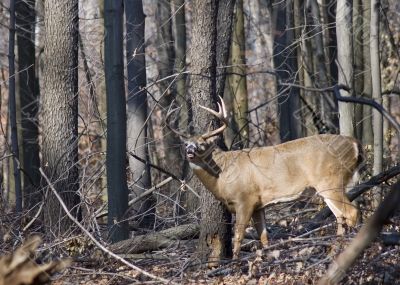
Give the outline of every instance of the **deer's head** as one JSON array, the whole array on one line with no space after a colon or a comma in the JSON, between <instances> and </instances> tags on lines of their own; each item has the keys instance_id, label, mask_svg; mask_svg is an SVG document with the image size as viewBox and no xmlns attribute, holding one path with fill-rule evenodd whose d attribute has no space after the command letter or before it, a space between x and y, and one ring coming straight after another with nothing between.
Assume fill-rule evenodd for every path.
<instances>
[{"instance_id":1,"label":"deer's head","mask_svg":"<svg viewBox=\"0 0 400 285\"><path fill-rule=\"evenodd\" d=\"M185 149L185 155L188 161L196 164L201 162L216 148L215 139L220 133L222 133L227 126L227 115L225 105L221 97L219 96L220 102L216 103L218 104L218 112L211 109L203 106L198 106L215 116L223 122L222 126L217 129L213 130L209 130L205 133L200 135L190 136L175 129L167 122L172 113L179 109L179 107L168 111L166 118L166 124L169 129L176 134L183 140Z\"/></svg>"}]
</instances>

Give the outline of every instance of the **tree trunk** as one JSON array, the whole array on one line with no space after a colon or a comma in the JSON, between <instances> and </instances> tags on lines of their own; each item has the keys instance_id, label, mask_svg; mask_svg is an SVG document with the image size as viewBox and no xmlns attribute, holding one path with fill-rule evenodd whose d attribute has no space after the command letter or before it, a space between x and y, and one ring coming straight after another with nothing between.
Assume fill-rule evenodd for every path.
<instances>
[{"instance_id":1,"label":"tree trunk","mask_svg":"<svg viewBox=\"0 0 400 285\"><path fill-rule=\"evenodd\" d=\"M321 23L320 8L317 0L312 0L310 1L312 20L312 27L313 32L311 37L314 41L315 45L314 61L317 69L313 72L316 74L315 85L320 88L325 88L329 86L329 81L327 67L326 63L325 48L323 38L323 31ZM330 92L326 92L319 94L320 98L320 105L321 117L324 122L324 124L329 126L329 132L333 129L335 119L333 114L336 110L335 102L333 94Z\"/></svg>"},{"instance_id":2,"label":"tree trunk","mask_svg":"<svg viewBox=\"0 0 400 285\"><path fill-rule=\"evenodd\" d=\"M44 56L42 110L41 127L43 135L42 148L42 166L46 174L50 179L55 189L59 192L65 203L75 216L79 213L78 201L79 177L77 162L78 154L78 102L77 98L78 90L78 0L61 1L47 0L44 3L45 18L45 43ZM49 191L45 200L44 217L45 225L49 227L49 232L56 234L63 234L70 230L72 223L66 216L54 195Z\"/></svg>"},{"instance_id":3,"label":"tree trunk","mask_svg":"<svg viewBox=\"0 0 400 285\"><path fill-rule=\"evenodd\" d=\"M213 0L198 0L193 3L194 7L193 23L192 44L197 49L192 49L191 56L191 83L190 87L193 110L193 123L197 132L202 133L206 132L208 126L212 121L208 113L200 108L199 105L215 108L216 94L216 56L217 34L217 16L218 8L217 1ZM202 260L206 260L208 255L209 266L215 266L229 251L229 243L230 235L229 216L226 211L221 202L217 201L213 195L196 179L194 183L196 189L200 189L201 197L201 218L199 246L198 250ZM213 123L215 128L216 122Z\"/></svg>"},{"instance_id":4,"label":"tree trunk","mask_svg":"<svg viewBox=\"0 0 400 285\"><path fill-rule=\"evenodd\" d=\"M231 66L230 70L232 73L229 77L230 92L232 96L234 121L237 128L237 133L235 134L236 142L239 142L240 147L244 147L248 146L249 138L248 109L247 87L246 72L245 41L244 21L243 4L243 0L236 0L236 8L231 48Z\"/></svg>"},{"instance_id":5,"label":"tree trunk","mask_svg":"<svg viewBox=\"0 0 400 285\"><path fill-rule=\"evenodd\" d=\"M184 95L184 83L181 79L175 84L176 77L172 77L175 71L175 64L178 68L177 73L186 67L182 61L182 53L181 49L182 43L176 43L174 47L174 40L172 27L171 6L171 0L166 1L158 1L156 14L155 16L157 24L157 45L158 59L157 64L159 75L159 80L161 80L158 84L160 92L160 99L159 103L161 108L163 118L165 118L169 107L178 95L179 103L185 106ZM163 138L165 158L163 162L163 167L167 169L176 176L183 180L184 177L184 168L185 160L182 156L181 151L181 142L179 136L172 132L167 128L163 128ZM173 181L168 186L170 190L170 195L177 192L178 198L174 201L179 201L185 197L180 197L181 191L177 191L180 186L180 181ZM179 127L179 117L170 122L177 130ZM180 58L178 62L175 55L175 48L178 44ZM182 212L180 205L175 207L175 212ZM184 7L178 6L178 11L184 11ZM179 114L185 118L186 113L183 107L184 112ZM183 21L177 15L178 21ZM177 94L177 87L181 93ZM172 76L168 79L165 79L169 76ZM182 16L182 12L178 15ZM179 25L186 24L184 22ZM179 6L181 3L177 3Z\"/></svg>"},{"instance_id":6,"label":"tree trunk","mask_svg":"<svg viewBox=\"0 0 400 285\"><path fill-rule=\"evenodd\" d=\"M217 69L216 72L217 76L216 83L216 92L217 96L224 97L225 83L227 68L226 68L229 57L232 35L233 12L235 5L235 0L218 0L218 5L217 34L218 32L216 47L216 65Z\"/></svg>"},{"instance_id":7,"label":"tree trunk","mask_svg":"<svg viewBox=\"0 0 400 285\"><path fill-rule=\"evenodd\" d=\"M186 67L186 31L185 8L185 0L171 0L174 8L174 25L173 25L175 49L175 72L183 72ZM187 97L186 99L185 92L186 76L182 74L176 78L176 90L178 101L184 103L185 106L182 107L185 109L180 112L185 111L186 103ZM187 119L187 117L184 118Z\"/></svg>"},{"instance_id":8,"label":"tree trunk","mask_svg":"<svg viewBox=\"0 0 400 285\"><path fill-rule=\"evenodd\" d=\"M109 234L112 242L123 240L129 237L128 223L124 221L128 205L128 192L126 172L126 106L124 82L123 57L123 0L104 0L105 47L105 65L107 112L107 155L106 159L108 192L108 218Z\"/></svg>"},{"instance_id":9,"label":"tree trunk","mask_svg":"<svg viewBox=\"0 0 400 285\"><path fill-rule=\"evenodd\" d=\"M338 54L337 56L339 68L339 84L343 84L351 88L353 87L353 64L352 41L352 6L350 0L337 0L336 21L337 42L341 44L338 47ZM339 102L339 112L340 116L339 120L340 134L350 136L354 136L354 105L349 103ZM342 96L353 96L349 92L342 90L340 91Z\"/></svg>"},{"instance_id":10,"label":"tree trunk","mask_svg":"<svg viewBox=\"0 0 400 285\"><path fill-rule=\"evenodd\" d=\"M372 89L371 68L371 64L370 41L368 40L363 43L363 91L362 95L367 98L372 98ZM365 106L364 105L363 112L362 137L362 141L364 145L372 146L373 144L372 116L372 108ZM370 39L370 30L371 10L370 1L363 1L363 31L362 31L364 39Z\"/></svg>"},{"instance_id":11,"label":"tree trunk","mask_svg":"<svg viewBox=\"0 0 400 285\"><path fill-rule=\"evenodd\" d=\"M356 96L361 96L364 88L363 61L363 9L363 4L361 0L353 0L353 45L354 67L354 92ZM363 114L363 108L370 108L369 106L365 106L361 104L355 104L355 134L357 139L362 140L362 127L364 119Z\"/></svg>"},{"instance_id":12,"label":"tree trunk","mask_svg":"<svg viewBox=\"0 0 400 285\"><path fill-rule=\"evenodd\" d=\"M128 77L128 102L127 141L128 150L148 162L148 157L147 126L146 122L147 118L147 94L145 90L146 82L145 55L144 33L145 23L145 16L143 12L143 7L142 0L125 0L126 30L127 35L126 40L126 49ZM132 181L134 180L133 191L136 195L140 195L146 189L150 188L151 181L149 166L137 160L133 157L129 155L129 164ZM136 204L131 208L136 216L140 217L139 225L150 228L154 223L154 216L152 206L154 204L152 196L148 199Z\"/></svg>"},{"instance_id":13,"label":"tree trunk","mask_svg":"<svg viewBox=\"0 0 400 285\"><path fill-rule=\"evenodd\" d=\"M18 143L17 116L16 105L15 70L15 55L14 51L15 47L15 1L10 1L10 20L9 33L9 55L8 53L9 61L9 110L11 133L11 149L13 157L13 171L14 177L16 212L19 213L22 211L22 195L21 178L19 164L19 148Z\"/></svg>"},{"instance_id":14,"label":"tree trunk","mask_svg":"<svg viewBox=\"0 0 400 285\"><path fill-rule=\"evenodd\" d=\"M372 89L372 97L377 103L382 104L381 83L380 63L379 48L379 14L380 0L371 0L371 11L370 34L370 43L371 65ZM374 152L373 175L376 175L382 172L383 166L383 120L382 116L375 108L372 112L373 118ZM374 203L376 207L380 204L382 197L380 189L374 197Z\"/></svg>"},{"instance_id":15,"label":"tree trunk","mask_svg":"<svg viewBox=\"0 0 400 285\"><path fill-rule=\"evenodd\" d=\"M290 1L282 2L274 6L274 19L276 20L274 32L275 36L274 41L274 67L277 71L277 79L283 82L288 82L296 81L291 76L297 72L296 53L286 48L294 41L293 20L293 0ZM280 133L281 141L283 142L295 139L301 137L301 122L295 114L300 110L299 90L295 88L290 88L288 89L278 84L278 99L279 113Z\"/></svg>"},{"instance_id":16,"label":"tree trunk","mask_svg":"<svg viewBox=\"0 0 400 285\"><path fill-rule=\"evenodd\" d=\"M39 97L38 90L36 85L35 58L35 0L28 1L16 0L16 11L18 55L19 96L21 104L21 124L22 132L23 162L22 167L24 171L23 176L24 207L28 209L34 207L40 200L40 196L38 192L40 181L40 175L39 170L40 164L38 138L38 126L37 121Z\"/></svg>"}]
</instances>

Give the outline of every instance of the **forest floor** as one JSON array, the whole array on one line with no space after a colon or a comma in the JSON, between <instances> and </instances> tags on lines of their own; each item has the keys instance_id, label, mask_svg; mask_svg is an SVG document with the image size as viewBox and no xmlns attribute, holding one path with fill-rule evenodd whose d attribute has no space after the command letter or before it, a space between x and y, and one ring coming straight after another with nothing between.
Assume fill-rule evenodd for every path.
<instances>
[{"instance_id":1,"label":"forest floor","mask_svg":"<svg viewBox=\"0 0 400 285\"><path fill-rule=\"evenodd\" d=\"M173 284L312 284L316 284L336 255L341 252L356 234L359 228L349 230L345 236L337 237L335 220L332 216L325 221L315 230L305 233L301 226L306 224L317 211L309 203L305 207L303 202L295 204L274 206L267 210L267 215L273 222L269 228L270 246L262 252L258 249L258 241L253 239L246 239L243 243L240 262L235 264L230 260L226 260L224 264L217 268L207 269L196 257L197 239L179 241L173 246L162 250L139 254L134 254L123 256L133 264L154 275L168 280ZM346 275L341 284L400 284L400 216L398 212L384 228L379 238L362 253ZM85 254L90 253L85 261L84 251L71 267L55 280L54 284L160 284L158 281L144 276L113 259L100 254L98 258L93 258L93 250L88 249ZM293 213L288 216L284 213Z\"/></svg>"},{"instance_id":2,"label":"forest floor","mask_svg":"<svg viewBox=\"0 0 400 285\"><path fill-rule=\"evenodd\" d=\"M258 250L260 242L254 238L254 229L249 227L244 241L239 262L234 262L230 259L224 260L219 268L210 269L197 258L196 246L198 241L195 235L192 239L178 240L166 248L144 253L118 255L134 265L150 274L174 284L316 284L333 260L349 243L359 230L360 226L354 229L348 229L344 236L336 236L336 221L332 216L323 221L313 230L305 231L304 229L324 204L317 199L305 199L290 203L277 204L266 209L270 246L262 251ZM53 277L53 284L59 285L64 284L162 284L159 280L148 277L122 263L96 247L84 233L61 240L45 241L39 248L35 257L39 264L59 258L72 257L72 264L69 268ZM399 210L383 228L380 236L359 256L356 262L347 273L341 284L400 284L400 213ZM6 234L5 229L15 227L13 218L4 214L0 216L0 233L3 241L0 245L1 253L12 253L20 244L18 240L24 239L32 233L26 233L21 236L12 238L10 232ZM364 202L360 203L364 223L372 212L364 196Z\"/></svg>"}]
</instances>

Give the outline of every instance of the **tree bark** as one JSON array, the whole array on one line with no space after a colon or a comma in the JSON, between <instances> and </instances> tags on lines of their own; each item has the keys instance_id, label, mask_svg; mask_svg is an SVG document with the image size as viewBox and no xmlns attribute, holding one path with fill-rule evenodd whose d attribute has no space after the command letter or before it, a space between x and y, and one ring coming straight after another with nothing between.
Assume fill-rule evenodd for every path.
<instances>
[{"instance_id":1,"label":"tree bark","mask_svg":"<svg viewBox=\"0 0 400 285\"><path fill-rule=\"evenodd\" d=\"M363 10L363 4L361 0L353 0L353 45L354 67L354 90L355 96L361 96L364 88L363 61ZM360 104L355 104L355 134L357 139L361 140L362 138L363 123L364 119L363 114L363 108L371 108Z\"/></svg>"},{"instance_id":2,"label":"tree bark","mask_svg":"<svg viewBox=\"0 0 400 285\"><path fill-rule=\"evenodd\" d=\"M363 42L363 82L363 91L362 95L367 98L372 98L372 90L371 67L371 61L370 44L370 40ZM363 109L362 141L364 145L368 145L372 146L373 144L372 116L372 109L365 106ZM370 30L371 10L370 1L363 1L363 31L362 31L364 39L370 39Z\"/></svg>"},{"instance_id":3,"label":"tree bark","mask_svg":"<svg viewBox=\"0 0 400 285\"><path fill-rule=\"evenodd\" d=\"M14 51L15 47L15 1L10 1L10 13L9 42L9 55L8 53L9 61L9 110L11 133L11 149L13 157L13 169L15 192L15 208L17 213L20 213L22 210L22 194L21 177L19 165L19 150L18 139L17 120L16 99L15 76L15 55Z\"/></svg>"},{"instance_id":4,"label":"tree bark","mask_svg":"<svg viewBox=\"0 0 400 285\"><path fill-rule=\"evenodd\" d=\"M40 181L39 166L40 168L38 129L38 108L39 98L36 74L35 57L35 0L26 1L20 0L16 0L16 7L17 38L18 52L18 70L19 96L21 104L21 121L22 135L23 157L23 187L24 207L29 209L36 205L40 200L40 196L38 192Z\"/></svg>"},{"instance_id":5,"label":"tree bark","mask_svg":"<svg viewBox=\"0 0 400 285\"><path fill-rule=\"evenodd\" d=\"M379 16L380 0L371 0L371 11L370 34L370 43L371 65L372 91L372 97L377 103L382 104L381 83L380 63L379 48ZM376 109L372 110L373 120L374 150L373 175L376 175L382 172L383 166L383 120L382 116ZM374 203L377 207L381 201L381 191L379 190L374 198Z\"/></svg>"},{"instance_id":6,"label":"tree bark","mask_svg":"<svg viewBox=\"0 0 400 285\"><path fill-rule=\"evenodd\" d=\"M143 12L143 7L142 0L125 0L126 30L127 35L126 40L126 49L128 77L128 97L127 102L128 106L127 110L128 114L127 129L127 143L128 151L131 151L144 160L148 161L147 121L147 94L145 89L146 85L145 52L144 34L145 22L145 16ZM134 181L133 190L136 195L140 195L144 190L150 188L151 183L150 170L149 164L144 164L133 157L129 155L129 165L132 181ZM131 207L135 215L140 216L139 225L151 228L154 222L154 216L152 208L154 198L150 197L148 199Z\"/></svg>"},{"instance_id":7,"label":"tree bark","mask_svg":"<svg viewBox=\"0 0 400 285\"><path fill-rule=\"evenodd\" d=\"M207 128L212 119L207 112L198 107L201 105L216 109L216 73L217 27L218 3L214 0L198 0L193 3L194 7L192 42L193 48L191 54L191 75L190 87L193 110L193 122L196 132L203 133L207 131ZM230 228L228 224L229 220L229 216L226 211L221 202L217 201L213 195L196 179L194 183L196 189L200 189L201 197L201 220L199 246L198 250L201 259L206 260L208 255L209 266L216 266L220 260L230 252L229 246ZM215 120L212 126L216 126Z\"/></svg>"},{"instance_id":8,"label":"tree bark","mask_svg":"<svg viewBox=\"0 0 400 285\"><path fill-rule=\"evenodd\" d=\"M123 0L104 0L104 7L105 43L105 64L107 115L107 154L106 158L108 202L108 219L109 235L113 243L122 240L129 238L128 222L124 221L128 205L128 191L126 171L126 106L123 63Z\"/></svg>"},{"instance_id":9,"label":"tree bark","mask_svg":"<svg viewBox=\"0 0 400 285\"><path fill-rule=\"evenodd\" d=\"M315 81L315 85L320 88L325 88L329 86L329 81L327 67L326 63L325 48L323 38L323 31L321 23L320 7L317 0L312 0L310 1L312 20L313 21L312 26L314 31L311 37L314 41L315 45L314 61L316 66L316 70L314 71L316 75ZM330 92L325 92L321 94L320 103L321 117L325 124L331 126L333 126L328 129L333 129L334 123L334 113L336 108L333 94Z\"/></svg>"},{"instance_id":10,"label":"tree bark","mask_svg":"<svg viewBox=\"0 0 400 285\"><path fill-rule=\"evenodd\" d=\"M230 70L232 73L229 77L230 94L232 94L233 108L233 112L236 128L237 126L237 133L235 134L236 140L242 148L248 146L249 138L248 109L247 84L246 75L246 60L245 53L246 49L245 44L244 18L243 5L243 0L236 0L236 10L234 16L234 24L231 48L231 66Z\"/></svg>"},{"instance_id":11,"label":"tree bark","mask_svg":"<svg viewBox=\"0 0 400 285\"><path fill-rule=\"evenodd\" d=\"M337 0L336 21L336 26L337 42L341 44L338 46L337 55L339 72L338 83L348 86L352 89L353 85L353 64L352 41L352 6L350 0ZM340 115L339 120L340 134L350 136L354 136L354 105L342 102L339 102L339 113ZM348 92L341 89L341 96L353 96Z\"/></svg>"},{"instance_id":12,"label":"tree bark","mask_svg":"<svg viewBox=\"0 0 400 285\"><path fill-rule=\"evenodd\" d=\"M77 161L78 155L78 99L78 0L61 1L47 0L44 3L45 18L44 16L46 38L45 39L43 79L42 113L41 127L43 135L42 148L42 160L41 164L46 174L50 178L52 183L74 216L79 214L78 208L79 198L78 194L79 184L79 177ZM64 213L56 198L52 193L48 192L45 201L44 213L45 225L49 227L49 232L56 234L63 234L70 230L72 222Z\"/></svg>"},{"instance_id":13,"label":"tree bark","mask_svg":"<svg viewBox=\"0 0 400 285\"><path fill-rule=\"evenodd\" d=\"M216 83L216 92L217 96L224 97L225 84L227 72L227 65L230 53L230 48L232 36L233 12L235 5L236 0L218 0L217 33L218 33L216 47L216 64L217 68L216 72L217 76Z\"/></svg>"},{"instance_id":14,"label":"tree bark","mask_svg":"<svg viewBox=\"0 0 400 285\"><path fill-rule=\"evenodd\" d=\"M158 32L157 33L157 47L158 57L157 66L159 74L159 79L161 80L158 84L161 97L159 101L162 113L164 119L171 104L176 97L177 94L176 89L175 78L171 77L168 79L165 78L174 74L174 66L176 62L174 40L172 29L171 2L169 1L158 1L157 6L156 19ZM181 153L181 142L179 136L165 127L163 130L163 139L165 158L163 162L163 166L176 176L182 179L184 178L183 167L185 161ZM168 185L171 193L172 193L179 189L180 185L179 181L174 181ZM179 128L179 117L172 122L170 122L175 128ZM181 99L180 103L184 103ZM181 209L179 205L177 209ZM184 9L183 7L179 9Z\"/></svg>"},{"instance_id":15,"label":"tree bark","mask_svg":"<svg viewBox=\"0 0 400 285\"><path fill-rule=\"evenodd\" d=\"M171 0L174 8L174 23L173 27L174 35L175 59L175 72L183 72L186 67L186 31L185 8L185 0ZM176 80L176 90L177 94L178 102L182 102L184 106L182 111L186 114L187 113L186 104L185 87L186 81L186 77L183 73L182 75L178 76ZM187 119L187 117L184 118Z\"/></svg>"},{"instance_id":16,"label":"tree bark","mask_svg":"<svg viewBox=\"0 0 400 285\"><path fill-rule=\"evenodd\" d=\"M296 80L291 77L297 70L296 53L286 48L294 41L293 21L293 0L289 1L277 3L274 7L274 16L275 22L274 27L274 32L275 36L274 41L274 67L277 71L277 78L283 82L291 82ZM280 133L281 141L283 142L295 139L301 137L301 122L296 116L296 111L300 110L299 90L295 88L291 88L287 89L278 83L278 100Z\"/></svg>"}]
</instances>

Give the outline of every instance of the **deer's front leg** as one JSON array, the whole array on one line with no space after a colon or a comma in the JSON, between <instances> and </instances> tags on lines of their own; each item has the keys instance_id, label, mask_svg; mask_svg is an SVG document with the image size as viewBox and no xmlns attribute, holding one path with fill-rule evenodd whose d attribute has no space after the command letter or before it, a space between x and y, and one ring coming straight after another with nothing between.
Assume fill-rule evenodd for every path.
<instances>
[{"instance_id":1,"label":"deer's front leg","mask_svg":"<svg viewBox=\"0 0 400 285\"><path fill-rule=\"evenodd\" d=\"M245 229L249 222L252 214L252 207L248 207L242 206L240 208L236 210L236 218L235 227L234 244L233 255L233 259L238 259L239 257L241 242L243 240L244 236Z\"/></svg>"},{"instance_id":2,"label":"deer's front leg","mask_svg":"<svg viewBox=\"0 0 400 285\"><path fill-rule=\"evenodd\" d=\"M261 243L263 248L267 247L268 245L268 236L265 218L265 214L264 210L265 209L255 210L252 216L254 224L255 227L260 238Z\"/></svg>"}]
</instances>

